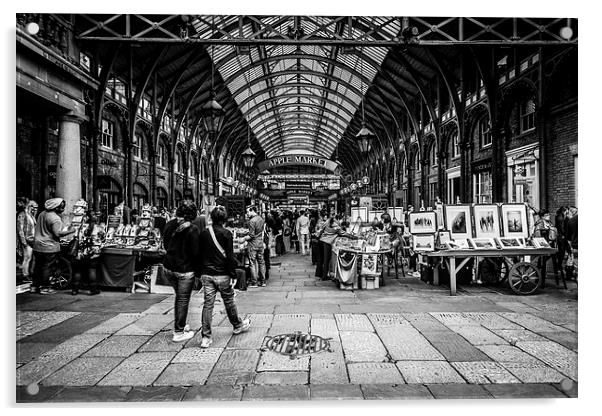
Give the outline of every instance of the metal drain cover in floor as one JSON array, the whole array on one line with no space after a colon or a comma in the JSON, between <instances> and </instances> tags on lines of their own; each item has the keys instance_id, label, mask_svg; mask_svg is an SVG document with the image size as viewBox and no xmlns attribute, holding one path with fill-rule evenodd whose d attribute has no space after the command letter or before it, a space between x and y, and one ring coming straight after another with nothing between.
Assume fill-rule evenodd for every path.
<instances>
[{"instance_id":1,"label":"metal drain cover in floor","mask_svg":"<svg viewBox=\"0 0 602 416\"><path fill-rule=\"evenodd\" d=\"M280 354L287 355L292 359L304 355L320 352L325 350L331 352L330 338L324 338L320 336L306 333L303 333L299 332L278 335L271 337L267 337L263 350L270 350Z\"/></svg>"}]
</instances>

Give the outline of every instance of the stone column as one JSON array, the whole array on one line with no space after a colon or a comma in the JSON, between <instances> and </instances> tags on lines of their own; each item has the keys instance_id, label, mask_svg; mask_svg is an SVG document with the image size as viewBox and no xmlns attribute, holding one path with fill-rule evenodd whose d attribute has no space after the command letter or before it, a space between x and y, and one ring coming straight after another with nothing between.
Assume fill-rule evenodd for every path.
<instances>
[{"instance_id":1,"label":"stone column","mask_svg":"<svg viewBox=\"0 0 602 416\"><path fill-rule=\"evenodd\" d=\"M63 217L67 218L72 211L75 202L81 198L81 188L80 123L84 120L74 116L63 116L60 120L58 146L58 162L56 172L57 176L56 183L56 196L62 198L66 201L66 205Z\"/></svg>"}]
</instances>

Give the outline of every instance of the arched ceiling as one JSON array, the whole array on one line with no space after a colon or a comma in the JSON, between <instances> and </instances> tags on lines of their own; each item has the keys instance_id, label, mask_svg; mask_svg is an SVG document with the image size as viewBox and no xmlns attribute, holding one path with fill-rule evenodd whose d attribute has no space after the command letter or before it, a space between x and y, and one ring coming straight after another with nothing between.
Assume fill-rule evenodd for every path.
<instances>
[{"instance_id":1,"label":"arched ceiling","mask_svg":"<svg viewBox=\"0 0 602 416\"><path fill-rule=\"evenodd\" d=\"M422 128L420 119L428 121L436 111L435 102L450 104L461 79L476 78L478 73L476 59L496 63L496 57L509 52L494 47L526 39L517 55L527 55L543 44L554 47L564 43L556 34L567 19L368 17L334 16L330 17L310 16L92 15L72 15L78 37L106 66L116 52L113 72L155 98L159 109L171 113L178 124L184 120L195 128L201 128L200 109L210 99L212 79L218 102L223 106L227 118L215 142L210 144L218 156L229 156L235 161L247 147L248 139L258 156L257 161L276 156L299 153L327 158L339 157L345 170L352 171L374 159L361 155L354 138L364 122L378 136L373 150L383 157L386 149L398 149L412 133ZM402 28L409 24L418 28L417 44L404 43Z\"/></svg>"}]
</instances>

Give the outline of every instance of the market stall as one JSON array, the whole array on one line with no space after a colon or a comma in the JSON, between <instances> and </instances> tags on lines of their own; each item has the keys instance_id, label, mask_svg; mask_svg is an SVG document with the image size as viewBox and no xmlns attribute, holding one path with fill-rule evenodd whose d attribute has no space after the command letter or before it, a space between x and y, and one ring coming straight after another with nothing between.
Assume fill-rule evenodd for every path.
<instances>
[{"instance_id":1,"label":"market stall","mask_svg":"<svg viewBox=\"0 0 602 416\"><path fill-rule=\"evenodd\" d=\"M458 204L443 206L443 222L439 219L442 213L434 211L413 212L409 214L409 230L412 237L412 249L420 256L432 262L434 267L433 284L440 284L440 271L443 266L448 270L450 281L450 295L456 295L456 274L472 260L474 265L473 276L479 276L479 265L483 259L498 259L498 282L507 280L511 289L517 294L526 295L536 293L545 277L545 259L556 252L544 238L533 237L529 222L528 207L524 204Z\"/></svg>"},{"instance_id":2,"label":"market stall","mask_svg":"<svg viewBox=\"0 0 602 416\"><path fill-rule=\"evenodd\" d=\"M386 256L392 252L392 248L389 234L372 230L358 232L357 239L340 237L335 240L332 250L331 269L341 289L347 290L358 289L376 289L385 284L384 277L384 267Z\"/></svg>"}]
</instances>

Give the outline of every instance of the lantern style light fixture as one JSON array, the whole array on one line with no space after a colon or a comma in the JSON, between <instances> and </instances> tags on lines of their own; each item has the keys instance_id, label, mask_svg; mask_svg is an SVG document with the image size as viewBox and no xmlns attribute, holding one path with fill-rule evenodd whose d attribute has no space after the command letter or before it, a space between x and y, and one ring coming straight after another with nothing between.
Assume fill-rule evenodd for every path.
<instances>
[{"instance_id":1,"label":"lantern style light fixture","mask_svg":"<svg viewBox=\"0 0 602 416\"><path fill-rule=\"evenodd\" d=\"M200 113L205 129L212 138L221 130L225 117L225 112L222 107L217 101L214 85L214 44L211 47L211 99L201 107L201 111ZM212 30L215 23L212 20Z\"/></svg>"},{"instance_id":2,"label":"lantern style light fixture","mask_svg":"<svg viewBox=\"0 0 602 416\"><path fill-rule=\"evenodd\" d=\"M359 148L362 153L367 153L370 151L372 142L376 137L374 133L366 126L365 119L364 101L363 80L363 47L360 51L360 60L361 58L360 67L361 95L362 122L362 126L359 132L357 133L356 138Z\"/></svg>"},{"instance_id":3,"label":"lantern style light fixture","mask_svg":"<svg viewBox=\"0 0 602 416\"><path fill-rule=\"evenodd\" d=\"M250 128L248 125L248 133L247 137L248 141L248 146L247 148L242 154L243 163L246 168L251 168L254 164L256 156L255 152L251 149L250 140Z\"/></svg>"}]
</instances>

